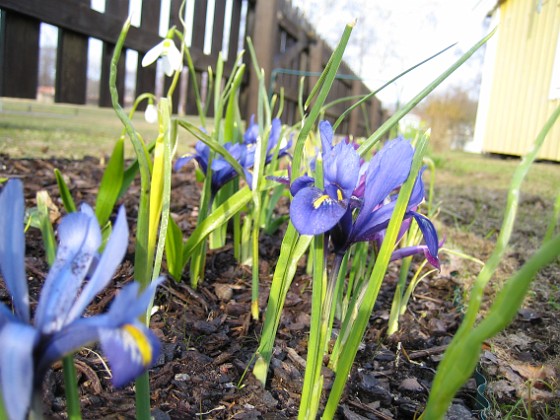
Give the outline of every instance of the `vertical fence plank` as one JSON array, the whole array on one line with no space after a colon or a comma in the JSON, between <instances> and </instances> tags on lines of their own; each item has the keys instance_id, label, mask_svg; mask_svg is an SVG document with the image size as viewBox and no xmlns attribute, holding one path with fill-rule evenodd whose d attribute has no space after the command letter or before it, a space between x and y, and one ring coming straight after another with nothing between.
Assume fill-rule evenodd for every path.
<instances>
[{"instance_id":1,"label":"vertical fence plank","mask_svg":"<svg viewBox=\"0 0 560 420\"><path fill-rule=\"evenodd\" d=\"M158 34L161 9L161 0L142 0L142 5L140 29L147 32ZM155 92L156 82L156 65L154 64L144 68L141 64L145 51L143 52L139 52L138 57L136 80L136 96L146 92ZM145 110L146 106L145 101L137 108L140 110Z\"/></svg>"},{"instance_id":2,"label":"vertical fence plank","mask_svg":"<svg viewBox=\"0 0 560 420\"><path fill-rule=\"evenodd\" d=\"M232 4L231 17L231 21L228 47L227 60L231 62L235 60L238 53L240 31L241 25L241 10L242 0L233 0Z\"/></svg>"},{"instance_id":3,"label":"vertical fence plank","mask_svg":"<svg viewBox=\"0 0 560 420\"><path fill-rule=\"evenodd\" d=\"M103 107L111 107L112 105L109 87L110 64L115 47L116 39L114 43L104 42L102 51L101 66L100 88L99 97L99 105ZM106 7L105 14L110 15L114 17L121 18L124 23L128 13L128 2L120 0L118 1L113 0L106 3ZM123 49L118 65L117 72L117 90L121 104L124 104L125 82L125 58L126 50Z\"/></svg>"},{"instance_id":4,"label":"vertical fence plank","mask_svg":"<svg viewBox=\"0 0 560 420\"><path fill-rule=\"evenodd\" d=\"M37 92L39 59L39 35L40 23L37 19L28 17L20 13L9 11L3 11L1 25L2 36L0 40L1 48L0 65L2 69L0 76L0 96L36 99Z\"/></svg>"},{"instance_id":5,"label":"vertical fence plank","mask_svg":"<svg viewBox=\"0 0 560 420\"><path fill-rule=\"evenodd\" d=\"M179 18L179 14L182 0L171 0L170 4L169 27L175 26L181 30L182 30L182 24ZM179 105L180 97L180 91L181 87L179 83L172 95L172 109L173 113L177 113ZM166 94L171 84L173 77L164 76L164 94Z\"/></svg>"},{"instance_id":6,"label":"vertical fence plank","mask_svg":"<svg viewBox=\"0 0 560 420\"><path fill-rule=\"evenodd\" d=\"M55 102L78 104L86 104L87 75L88 43L88 37L66 29L59 28L57 52L56 77L55 84ZM78 0L83 4L89 6L89 0Z\"/></svg>"},{"instance_id":7,"label":"vertical fence plank","mask_svg":"<svg viewBox=\"0 0 560 420\"><path fill-rule=\"evenodd\" d=\"M204 48L207 8L207 0L197 0L195 3L193 16L191 49L193 53L201 54ZM196 99L195 93L192 87L191 78L189 73L189 85L187 89L186 104L185 108L187 114L192 115L197 114ZM197 81L198 85L201 90L204 88L201 84L202 78L202 71L197 68Z\"/></svg>"},{"instance_id":8,"label":"vertical fence plank","mask_svg":"<svg viewBox=\"0 0 560 420\"><path fill-rule=\"evenodd\" d=\"M211 51L211 55L215 56L217 57L219 53L221 53L223 45L224 29L225 15L226 1L224 0L222 1L216 1L215 6L213 24L212 36Z\"/></svg>"},{"instance_id":9,"label":"vertical fence plank","mask_svg":"<svg viewBox=\"0 0 560 420\"><path fill-rule=\"evenodd\" d=\"M269 86L270 82L270 76L273 66L274 55L279 48L277 41L278 27L277 18L278 0L261 1L257 1L255 9L254 28L250 34L255 50L256 55L259 61L259 66L265 71L265 86ZM258 93L259 83L253 68L250 65L250 78L249 82L247 110L246 115L256 114L258 102Z\"/></svg>"}]
</instances>

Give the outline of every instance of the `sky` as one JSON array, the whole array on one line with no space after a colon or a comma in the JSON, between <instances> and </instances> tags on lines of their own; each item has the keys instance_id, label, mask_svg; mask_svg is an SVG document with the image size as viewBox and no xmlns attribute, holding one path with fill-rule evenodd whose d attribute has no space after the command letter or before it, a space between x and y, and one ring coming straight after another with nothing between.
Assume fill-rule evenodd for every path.
<instances>
[{"instance_id":1,"label":"sky","mask_svg":"<svg viewBox=\"0 0 560 420\"><path fill-rule=\"evenodd\" d=\"M389 2L384 0L291 0L301 11L316 28L320 36L332 45L337 43L346 23L356 21L344 58L371 89L375 89L401 72L457 41L457 46L404 77L378 95L384 104L401 103L408 101L446 69L489 31L484 18L497 0L394 0ZM482 65L483 51L474 56L446 82L442 89L458 85L475 90Z\"/></svg>"}]
</instances>

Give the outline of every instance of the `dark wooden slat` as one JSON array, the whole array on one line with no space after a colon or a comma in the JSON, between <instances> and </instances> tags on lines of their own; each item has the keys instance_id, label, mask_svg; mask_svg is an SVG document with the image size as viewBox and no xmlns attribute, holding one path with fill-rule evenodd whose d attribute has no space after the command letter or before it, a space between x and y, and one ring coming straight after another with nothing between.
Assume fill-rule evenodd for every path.
<instances>
[{"instance_id":1,"label":"dark wooden slat","mask_svg":"<svg viewBox=\"0 0 560 420\"><path fill-rule=\"evenodd\" d=\"M211 55L216 56L222 51L224 32L225 14L226 1L216 1L215 6L213 21L212 39L211 46Z\"/></svg>"},{"instance_id":2,"label":"dark wooden slat","mask_svg":"<svg viewBox=\"0 0 560 420\"><path fill-rule=\"evenodd\" d=\"M2 12L2 28L0 65L2 69L0 77L0 96L36 99L38 79L39 53L39 33L40 23L37 19L28 17L14 12Z\"/></svg>"},{"instance_id":3,"label":"dark wooden slat","mask_svg":"<svg viewBox=\"0 0 560 420\"><path fill-rule=\"evenodd\" d=\"M138 57L136 79L136 96L146 92L155 92L156 80L156 66L152 65L147 67L142 67L141 63L144 54L139 52ZM142 6L140 30L153 31L158 30L161 10L161 0L142 0ZM146 104L147 103L143 102L139 105L139 110L145 110Z\"/></svg>"},{"instance_id":4,"label":"dark wooden slat","mask_svg":"<svg viewBox=\"0 0 560 420\"><path fill-rule=\"evenodd\" d=\"M193 115L198 114L198 110L196 104L196 96L194 88L192 83L190 79L191 75L189 73L189 79L186 98L186 102L185 111L187 115ZM202 78L200 73L197 73L197 83L200 89L201 85Z\"/></svg>"},{"instance_id":5,"label":"dark wooden slat","mask_svg":"<svg viewBox=\"0 0 560 420\"><path fill-rule=\"evenodd\" d=\"M235 60L238 53L238 46L240 33L241 17L241 8L242 0L233 0L232 6L231 19L227 60L232 63Z\"/></svg>"},{"instance_id":6,"label":"dark wooden slat","mask_svg":"<svg viewBox=\"0 0 560 420\"><path fill-rule=\"evenodd\" d=\"M57 56L55 88L55 102L78 104L86 104L87 76L88 44L88 37L84 35L65 29L59 29ZM86 5L90 4L88 0L77 0Z\"/></svg>"},{"instance_id":7,"label":"dark wooden slat","mask_svg":"<svg viewBox=\"0 0 560 420\"><path fill-rule=\"evenodd\" d=\"M207 0L197 0L195 3L193 15L193 26L192 35L191 48L197 48L202 51L204 48L205 30L206 26L207 6Z\"/></svg>"},{"instance_id":8,"label":"dark wooden slat","mask_svg":"<svg viewBox=\"0 0 560 420\"><path fill-rule=\"evenodd\" d=\"M111 42L104 42L102 51L100 84L99 101L99 105L103 107L112 107L112 102L109 88L110 66L115 47L115 43ZM126 71L125 64L126 49L123 49L117 68L117 76L116 85L120 103L124 104L125 84L125 75ZM128 2L121 1L110 1L106 3L106 8L105 15L114 16L118 18L126 19L128 12Z\"/></svg>"},{"instance_id":9,"label":"dark wooden slat","mask_svg":"<svg viewBox=\"0 0 560 420\"><path fill-rule=\"evenodd\" d=\"M170 5L169 27L175 26L181 30L182 24L180 21L179 14L182 0L171 0ZM172 112L177 113L179 105L180 97L180 82L175 89L172 96ZM167 95L168 90L173 80L173 77L164 76L164 95Z\"/></svg>"}]
</instances>

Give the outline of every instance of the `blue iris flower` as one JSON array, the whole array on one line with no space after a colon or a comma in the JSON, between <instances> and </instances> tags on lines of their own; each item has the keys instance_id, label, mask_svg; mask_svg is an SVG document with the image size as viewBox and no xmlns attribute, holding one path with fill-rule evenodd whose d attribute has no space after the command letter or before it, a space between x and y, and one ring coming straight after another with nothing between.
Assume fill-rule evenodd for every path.
<instances>
[{"instance_id":1,"label":"blue iris flower","mask_svg":"<svg viewBox=\"0 0 560 420\"><path fill-rule=\"evenodd\" d=\"M34 394L40 392L43 378L52 363L94 342L99 341L112 369L112 383L117 387L125 385L151 366L159 355L160 345L154 334L138 320L148 307L161 280L154 282L141 292L137 282L125 286L116 297L107 313L87 317L83 316L87 307L98 293L108 285L125 254L128 244L128 228L124 208L120 209L103 253L97 254L102 241L101 231L92 208L84 204L79 211L65 216L58 227L59 245L55 261L45 280L32 323L31 319L29 296L25 273L24 215L23 187L19 180L10 180L0 193L0 268L7 288L12 298L13 312L5 305L0 303L0 388L9 419L25 419Z\"/></svg>"},{"instance_id":2,"label":"blue iris flower","mask_svg":"<svg viewBox=\"0 0 560 420\"><path fill-rule=\"evenodd\" d=\"M236 171L226 159L222 155L217 155L213 158L211 166L212 170L211 188L212 196L215 196L219 189L238 175ZM194 154L188 154L178 159L174 166L175 171L179 170L193 159L197 162L202 172L207 174L210 151L210 147L201 141L196 141ZM254 160L249 155L250 153L245 144L239 143L233 144L229 142L224 144L224 147L236 161L237 160L246 173Z\"/></svg>"},{"instance_id":3,"label":"blue iris flower","mask_svg":"<svg viewBox=\"0 0 560 420\"><path fill-rule=\"evenodd\" d=\"M255 146L259 133L259 128L252 116L248 127L244 135L244 139L242 143L234 143L228 142L224 144L224 148L229 152L234 159L238 161L242 168L248 185L252 186L252 175L250 171L254 165L255 157ZM211 163L212 175L211 185L212 197L216 194L219 189L238 175L236 171L226 159L220 155L216 155ZM178 159L174 166L174 170L179 170L189 162L194 159L198 164L201 170L206 174L208 169L208 164L210 153L210 148L203 141L198 141L195 145L195 153L186 155ZM271 121L271 129L268 142L265 163L269 163L273 160L274 153L280 139L281 131L282 128L280 119L276 118ZM291 140L284 145L280 145L278 151L278 157L288 155L291 144Z\"/></svg>"},{"instance_id":4,"label":"blue iris flower","mask_svg":"<svg viewBox=\"0 0 560 420\"><path fill-rule=\"evenodd\" d=\"M320 189L314 186L315 180L308 176L298 177L290 187L293 198L290 208L290 219L300 234L313 235L324 233L329 235L335 253L343 255L353 242L372 241L380 243L394 210L397 196L396 192L408 177L413 159L414 151L410 143L402 137L388 142L368 163L361 162L353 144L344 141L332 146L333 132L330 122L322 121L319 125L323 154L324 189ZM438 239L436 229L428 218L415 211L424 199L424 188L420 173L416 181L407 207L401 235L405 232L411 217L416 220L424 237L425 246L396 252L395 258L424 252L431 264L438 267Z\"/></svg>"}]
</instances>

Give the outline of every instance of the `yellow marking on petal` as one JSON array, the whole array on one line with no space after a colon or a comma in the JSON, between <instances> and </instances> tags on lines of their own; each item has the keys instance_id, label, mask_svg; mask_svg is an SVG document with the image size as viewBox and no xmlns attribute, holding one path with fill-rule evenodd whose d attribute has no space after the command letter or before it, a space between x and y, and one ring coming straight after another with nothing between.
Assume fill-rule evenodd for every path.
<instances>
[{"instance_id":1,"label":"yellow marking on petal","mask_svg":"<svg viewBox=\"0 0 560 420\"><path fill-rule=\"evenodd\" d=\"M148 338L143 334L141 330L130 324L126 324L123 328L132 338L136 344L142 358L142 362L144 366L148 365L152 359L152 349Z\"/></svg>"},{"instance_id":2,"label":"yellow marking on petal","mask_svg":"<svg viewBox=\"0 0 560 420\"><path fill-rule=\"evenodd\" d=\"M327 195L322 195L313 201L313 207L316 209L320 207L323 203L324 202L330 199L331 198Z\"/></svg>"},{"instance_id":3,"label":"yellow marking on petal","mask_svg":"<svg viewBox=\"0 0 560 420\"><path fill-rule=\"evenodd\" d=\"M337 188L337 195L338 201L342 201L343 199L342 191L341 190Z\"/></svg>"}]
</instances>

